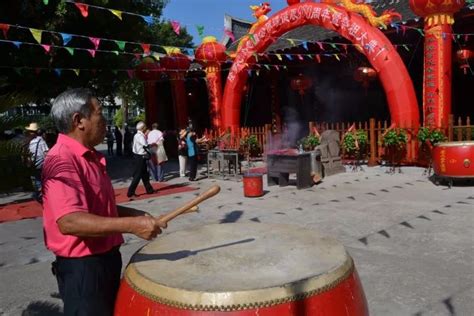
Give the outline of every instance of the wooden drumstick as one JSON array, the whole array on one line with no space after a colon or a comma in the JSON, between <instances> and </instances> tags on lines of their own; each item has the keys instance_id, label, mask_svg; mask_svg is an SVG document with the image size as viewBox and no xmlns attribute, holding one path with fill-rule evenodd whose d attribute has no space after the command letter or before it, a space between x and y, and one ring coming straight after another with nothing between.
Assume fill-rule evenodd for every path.
<instances>
[{"instance_id":1,"label":"wooden drumstick","mask_svg":"<svg viewBox=\"0 0 474 316\"><path fill-rule=\"evenodd\" d=\"M215 195L220 192L220 187L217 185L215 185L210 188L195 198L184 205L174 210L169 212L164 215L159 219L157 221L164 225L165 224L179 215L189 211L192 208L198 204L209 198L214 196Z\"/></svg>"}]
</instances>

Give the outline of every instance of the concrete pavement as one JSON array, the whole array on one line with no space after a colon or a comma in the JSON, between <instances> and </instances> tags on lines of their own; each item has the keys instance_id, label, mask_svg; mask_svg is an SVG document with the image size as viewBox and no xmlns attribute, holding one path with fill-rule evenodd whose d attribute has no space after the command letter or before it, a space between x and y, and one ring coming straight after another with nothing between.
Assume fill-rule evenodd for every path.
<instances>
[{"instance_id":1,"label":"concrete pavement","mask_svg":"<svg viewBox=\"0 0 474 316\"><path fill-rule=\"evenodd\" d=\"M325 178L322 183L309 189L299 190L294 187L263 186L267 194L260 198L243 198L242 182L205 179L191 183L200 190L131 202L127 205L148 211L155 216L179 206L213 184L219 184L222 189L220 194L200 205L201 213L186 215L171 222L165 233L207 224L249 221L267 223L286 223L315 230L334 237L341 241L354 259L368 300L371 315L472 315L474 291L474 188L467 186L456 186L451 189L431 183L420 168L402 168L402 174L387 174L385 167L374 167L358 172L349 172ZM41 218L0 224L0 315L59 315L61 310L61 302L58 297L55 281L50 272L50 266L53 256L45 250L42 237ZM113 158L108 166L115 186L126 186L130 180L130 160ZM122 249L124 263L145 243L136 237L127 235L125 244ZM171 184L187 182L186 178L176 178L177 164L170 162L167 166Z\"/></svg>"}]
</instances>

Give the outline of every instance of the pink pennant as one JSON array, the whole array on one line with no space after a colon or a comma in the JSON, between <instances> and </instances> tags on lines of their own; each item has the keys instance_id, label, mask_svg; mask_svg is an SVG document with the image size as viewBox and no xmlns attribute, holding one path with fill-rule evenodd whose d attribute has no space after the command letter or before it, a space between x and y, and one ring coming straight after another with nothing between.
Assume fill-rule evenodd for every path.
<instances>
[{"instance_id":1,"label":"pink pennant","mask_svg":"<svg viewBox=\"0 0 474 316\"><path fill-rule=\"evenodd\" d=\"M96 52L96 50L91 49L87 49L87 50L94 59Z\"/></svg>"},{"instance_id":2,"label":"pink pennant","mask_svg":"<svg viewBox=\"0 0 474 316\"><path fill-rule=\"evenodd\" d=\"M317 42L318 45L320 49L324 51L324 48L322 43L321 42Z\"/></svg>"},{"instance_id":3,"label":"pink pennant","mask_svg":"<svg viewBox=\"0 0 474 316\"><path fill-rule=\"evenodd\" d=\"M127 73L130 79L132 79L134 76L134 70L130 69L129 70L128 68Z\"/></svg>"},{"instance_id":4,"label":"pink pennant","mask_svg":"<svg viewBox=\"0 0 474 316\"><path fill-rule=\"evenodd\" d=\"M35 74L38 75L40 74L41 70L41 68L35 68Z\"/></svg>"},{"instance_id":5,"label":"pink pennant","mask_svg":"<svg viewBox=\"0 0 474 316\"><path fill-rule=\"evenodd\" d=\"M141 59L142 55L143 54L137 53L134 54L136 59L139 60Z\"/></svg>"},{"instance_id":6,"label":"pink pennant","mask_svg":"<svg viewBox=\"0 0 474 316\"><path fill-rule=\"evenodd\" d=\"M469 35L467 34L465 34L464 37L464 41L466 41L467 43Z\"/></svg>"},{"instance_id":7,"label":"pink pennant","mask_svg":"<svg viewBox=\"0 0 474 316\"><path fill-rule=\"evenodd\" d=\"M87 4L79 3L75 3L76 7L80 10L81 15L85 18L89 17L88 16L88 12L89 6Z\"/></svg>"},{"instance_id":8,"label":"pink pennant","mask_svg":"<svg viewBox=\"0 0 474 316\"><path fill-rule=\"evenodd\" d=\"M41 46L43 47L47 54L48 52L49 54L51 47L51 45L42 44Z\"/></svg>"},{"instance_id":9,"label":"pink pennant","mask_svg":"<svg viewBox=\"0 0 474 316\"><path fill-rule=\"evenodd\" d=\"M321 64L321 59L320 55L315 55L315 57L319 64L320 62Z\"/></svg>"},{"instance_id":10,"label":"pink pennant","mask_svg":"<svg viewBox=\"0 0 474 316\"><path fill-rule=\"evenodd\" d=\"M300 60L304 60L303 56L299 54L297 55Z\"/></svg>"},{"instance_id":11,"label":"pink pennant","mask_svg":"<svg viewBox=\"0 0 474 316\"><path fill-rule=\"evenodd\" d=\"M5 40L7 37L7 33L10 27L10 25L6 24L0 24L0 28L3 32Z\"/></svg>"},{"instance_id":12,"label":"pink pennant","mask_svg":"<svg viewBox=\"0 0 474 316\"><path fill-rule=\"evenodd\" d=\"M93 44L95 46L95 50L97 50L101 40L100 38L89 37L89 39Z\"/></svg>"},{"instance_id":13,"label":"pink pennant","mask_svg":"<svg viewBox=\"0 0 474 316\"><path fill-rule=\"evenodd\" d=\"M455 34L451 34L452 40L455 41L456 41L456 37Z\"/></svg>"},{"instance_id":14,"label":"pink pennant","mask_svg":"<svg viewBox=\"0 0 474 316\"><path fill-rule=\"evenodd\" d=\"M233 43L235 41L235 37L232 31L228 29L224 29L224 33L232 40Z\"/></svg>"},{"instance_id":15,"label":"pink pennant","mask_svg":"<svg viewBox=\"0 0 474 316\"><path fill-rule=\"evenodd\" d=\"M141 46L143 48L144 54L147 54L147 56L150 52L150 44L146 44L142 43Z\"/></svg>"},{"instance_id":16,"label":"pink pennant","mask_svg":"<svg viewBox=\"0 0 474 316\"><path fill-rule=\"evenodd\" d=\"M177 21L170 21L172 27L174 32L178 35L180 34L180 23Z\"/></svg>"}]
</instances>

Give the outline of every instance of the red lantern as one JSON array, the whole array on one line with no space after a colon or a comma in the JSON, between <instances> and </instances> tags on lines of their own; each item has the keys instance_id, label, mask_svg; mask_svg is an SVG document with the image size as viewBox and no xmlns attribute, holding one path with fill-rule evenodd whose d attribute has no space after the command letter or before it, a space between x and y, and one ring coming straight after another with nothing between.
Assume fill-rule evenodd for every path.
<instances>
[{"instance_id":1,"label":"red lantern","mask_svg":"<svg viewBox=\"0 0 474 316\"><path fill-rule=\"evenodd\" d=\"M203 43L198 47L196 51L195 56L197 62L204 66L211 66L216 63L220 64L221 63L227 60L226 50L225 46L217 42L216 38L211 36L203 38Z\"/></svg>"},{"instance_id":2,"label":"red lantern","mask_svg":"<svg viewBox=\"0 0 474 316\"><path fill-rule=\"evenodd\" d=\"M456 52L456 57L457 61L460 65L460 68L463 70L464 74L468 74L467 73L468 68L470 68L469 61L470 60L474 59L474 51L467 49L461 49Z\"/></svg>"},{"instance_id":3,"label":"red lantern","mask_svg":"<svg viewBox=\"0 0 474 316\"><path fill-rule=\"evenodd\" d=\"M377 73L373 68L369 67L358 67L354 75L355 80L362 83L363 87L366 89L368 88L370 81L372 81L377 77Z\"/></svg>"},{"instance_id":4,"label":"red lantern","mask_svg":"<svg viewBox=\"0 0 474 316\"><path fill-rule=\"evenodd\" d=\"M416 14L422 17L426 17L428 25L449 24L454 24L453 14L460 10L465 4L465 0L410 0L409 2L411 10Z\"/></svg>"},{"instance_id":5,"label":"red lantern","mask_svg":"<svg viewBox=\"0 0 474 316\"><path fill-rule=\"evenodd\" d=\"M298 91L301 96L305 95L306 90L310 88L312 85L312 79L300 73L297 77L293 78L290 83L291 87L292 90L297 91Z\"/></svg>"},{"instance_id":6,"label":"red lantern","mask_svg":"<svg viewBox=\"0 0 474 316\"><path fill-rule=\"evenodd\" d=\"M136 66L135 73L136 77L141 80L144 81L156 81L160 79L163 70L160 66L160 65L153 57L149 56L148 56L144 58L143 58L140 64Z\"/></svg>"}]
</instances>

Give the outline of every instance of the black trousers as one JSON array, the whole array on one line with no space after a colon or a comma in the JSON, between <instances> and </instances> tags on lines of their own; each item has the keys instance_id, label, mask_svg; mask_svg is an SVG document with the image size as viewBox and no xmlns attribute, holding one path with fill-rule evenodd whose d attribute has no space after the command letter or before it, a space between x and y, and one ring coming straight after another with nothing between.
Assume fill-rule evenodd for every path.
<instances>
[{"instance_id":1,"label":"black trousers","mask_svg":"<svg viewBox=\"0 0 474 316\"><path fill-rule=\"evenodd\" d=\"M138 185L141 179L145 187L147 193L153 193L153 188L150 183L148 170L147 169L147 161L140 155L134 155L134 160L135 166L132 181L128 189L128 194L127 192L128 197L133 196Z\"/></svg>"},{"instance_id":2,"label":"black trousers","mask_svg":"<svg viewBox=\"0 0 474 316\"><path fill-rule=\"evenodd\" d=\"M115 301L119 287L122 264L121 255L119 250L116 248L106 253L79 258L71 258L57 257L55 262L53 262L53 273L55 273L58 283L59 293L64 304L64 315L69 316L104 316L113 315Z\"/></svg>"},{"instance_id":3,"label":"black trousers","mask_svg":"<svg viewBox=\"0 0 474 316\"><path fill-rule=\"evenodd\" d=\"M197 157L196 155L194 156L190 156L188 157L189 171L189 179L193 179L193 181L196 177L197 171Z\"/></svg>"}]
</instances>

